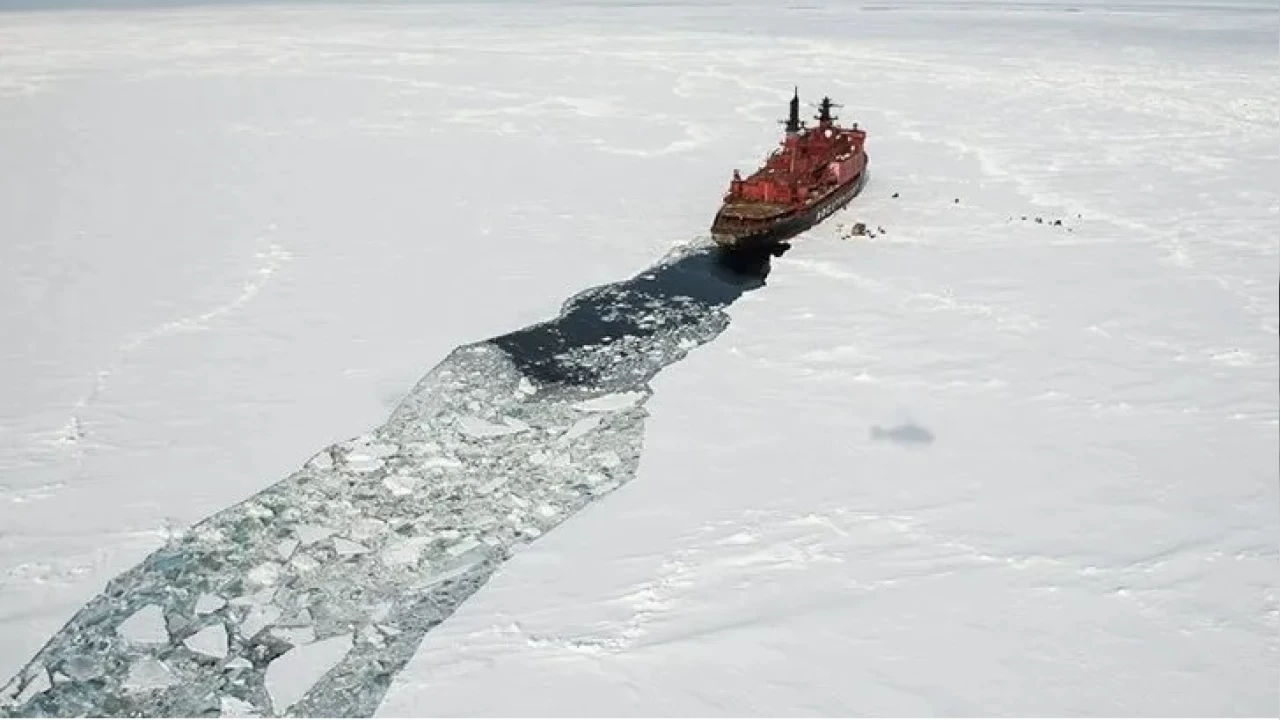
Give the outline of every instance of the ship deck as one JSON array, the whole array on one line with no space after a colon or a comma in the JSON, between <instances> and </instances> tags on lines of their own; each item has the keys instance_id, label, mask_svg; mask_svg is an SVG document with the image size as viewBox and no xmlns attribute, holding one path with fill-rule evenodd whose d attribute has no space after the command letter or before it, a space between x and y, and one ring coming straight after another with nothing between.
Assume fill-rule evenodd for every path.
<instances>
[{"instance_id":1,"label":"ship deck","mask_svg":"<svg viewBox=\"0 0 1280 720\"><path fill-rule=\"evenodd\" d=\"M726 203L721 211L724 216L738 219L753 220L763 220L787 213L790 209L788 205L777 203L751 202L749 203Z\"/></svg>"}]
</instances>

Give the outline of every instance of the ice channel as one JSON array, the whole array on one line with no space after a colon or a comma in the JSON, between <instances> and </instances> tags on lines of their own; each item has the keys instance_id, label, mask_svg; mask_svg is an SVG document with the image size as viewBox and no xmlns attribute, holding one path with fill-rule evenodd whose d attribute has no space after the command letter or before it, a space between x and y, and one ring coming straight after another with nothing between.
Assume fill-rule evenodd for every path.
<instances>
[{"instance_id":1,"label":"ice channel","mask_svg":"<svg viewBox=\"0 0 1280 720\"><path fill-rule=\"evenodd\" d=\"M764 284L769 256L731 257L697 243L678 248L651 268L628 280L587 290L568 301L557 319L455 350L419 382L381 428L322 450L291 476L197 524L112 581L59 631L0 693L0 716L369 716L428 631L454 612L513 553L633 477L641 450L648 382L657 372L718 335L729 322L723 309L743 293Z\"/></svg>"}]
</instances>

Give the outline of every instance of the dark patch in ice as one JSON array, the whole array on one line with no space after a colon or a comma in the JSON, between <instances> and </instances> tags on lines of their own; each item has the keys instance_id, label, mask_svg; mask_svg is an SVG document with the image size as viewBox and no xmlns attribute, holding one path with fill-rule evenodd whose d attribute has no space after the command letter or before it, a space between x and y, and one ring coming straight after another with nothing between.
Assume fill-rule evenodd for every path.
<instances>
[{"instance_id":1,"label":"dark patch in ice","mask_svg":"<svg viewBox=\"0 0 1280 720\"><path fill-rule=\"evenodd\" d=\"M727 323L727 317L714 312L732 303L745 292L763 285L769 266L767 253L727 253L713 250L692 253L648 270L628 280L588 290L569 300L559 318L495 338L493 342L509 354L521 371L544 383L583 385L624 389L646 382L665 365L653 362L653 354L679 352L673 344L705 342L697 337L706 333L705 322Z\"/></svg>"},{"instance_id":2,"label":"dark patch in ice","mask_svg":"<svg viewBox=\"0 0 1280 720\"><path fill-rule=\"evenodd\" d=\"M520 548L634 477L641 448L649 379L720 333L729 322L723 308L765 280L769 256L728 256L706 247L678 249L662 262L631 279L586 291L569 301L559 319L457 349L420 381L380 428L323 450L287 479L199 523L114 579L76 614L0 692L0 716L209 716L223 714L369 716L428 631L448 617ZM308 687L274 684L266 677L273 662L304 656L317 681Z\"/></svg>"},{"instance_id":3,"label":"dark patch in ice","mask_svg":"<svg viewBox=\"0 0 1280 720\"><path fill-rule=\"evenodd\" d=\"M935 439L934 434L924 427L912 424L905 424L885 429L879 426L873 426L870 431L870 437L874 440L885 440L900 444L932 444Z\"/></svg>"}]
</instances>

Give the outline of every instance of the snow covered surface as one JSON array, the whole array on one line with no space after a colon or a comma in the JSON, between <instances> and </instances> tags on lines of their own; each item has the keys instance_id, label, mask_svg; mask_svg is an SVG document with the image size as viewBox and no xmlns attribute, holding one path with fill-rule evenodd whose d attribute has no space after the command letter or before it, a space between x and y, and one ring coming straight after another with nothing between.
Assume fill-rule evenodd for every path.
<instances>
[{"instance_id":1,"label":"snow covered surface","mask_svg":"<svg viewBox=\"0 0 1280 720\"><path fill-rule=\"evenodd\" d=\"M0 672L20 713L54 697L101 701L56 688L103 671L44 644L102 642L121 653L107 677L127 707L205 707L228 713L345 710L362 714L1276 714L1280 647L1280 387L1276 345L1280 283L1280 114L1275 7L1266 3L641 3L500 3L0 12L0 373L10 380L0 412ZM808 102L830 93L869 133L872 180L856 202L773 261L765 286L727 284L697 247L732 167L750 168L774 141L792 83ZM571 302L555 332L508 333L554 317L582 289L628 280ZM373 693L339 707L325 673ZM852 241L838 227L857 220L884 231ZM531 502L584 484L573 502ZM365 662L405 664L373 681ZM420 584L442 581L457 594L427 596ZM454 541L436 519L463 514ZM408 602L433 596L432 614Z\"/></svg>"}]
</instances>

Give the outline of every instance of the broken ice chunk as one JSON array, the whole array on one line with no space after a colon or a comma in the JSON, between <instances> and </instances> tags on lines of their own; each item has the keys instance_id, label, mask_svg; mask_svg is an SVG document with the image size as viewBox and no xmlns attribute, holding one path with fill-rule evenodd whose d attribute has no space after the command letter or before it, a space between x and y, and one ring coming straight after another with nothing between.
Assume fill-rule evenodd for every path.
<instances>
[{"instance_id":1,"label":"broken ice chunk","mask_svg":"<svg viewBox=\"0 0 1280 720\"><path fill-rule=\"evenodd\" d=\"M315 641L316 637L314 627L309 626L289 627L277 627L271 630L271 635L287 642L292 645L297 646L307 644Z\"/></svg>"},{"instance_id":2,"label":"broken ice chunk","mask_svg":"<svg viewBox=\"0 0 1280 720\"><path fill-rule=\"evenodd\" d=\"M292 559L291 564L294 570L300 574L307 574L321 567L321 562L306 552L300 552Z\"/></svg>"},{"instance_id":3,"label":"broken ice chunk","mask_svg":"<svg viewBox=\"0 0 1280 720\"><path fill-rule=\"evenodd\" d=\"M367 473L372 472L378 469L384 464L381 458L361 452L353 452L346 456L346 461L348 468L358 473Z\"/></svg>"},{"instance_id":4,"label":"broken ice chunk","mask_svg":"<svg viewBox=\"0 0 1280 720\"><path fill-rule=\"evenodd\" d=\"M457 424L459 432L469 437L480 438L495 437L517 433L527 430L529 426L512 418L504 418L504 424L499 425L474 416L469 416L458 419Z\"/></svg>"},{"instance_id":5,"label":"broken ice chunk","mask_svg":"<svg viewBox=\"0 0 1280 720\"><path fill-rule=\"evenodd\" d=\"M487 559L481 551L475 550L459 557L447 566L422 578L418 585L419 589L425 589L456 578L466 574L482 564Z\"/></svg>"},{"instance_id":6,"label":"broken ice chunk","mask_svg":"<svg viewBox=\"0 0 1280 720\"><path fill-rule=\"evenodd\" d=\"M287 617L279 621L278 625L296 627L310 625L314 623L313 617L309 608L302 608L302 609Z\"/></svg>"},{"instance_id":7,"label":"broken ice chunk","mask_svg":"<svg viewBox=\"0 0 1280 720\"><path fill-rule=\"evenodd\" d=\"M134 644L163 644L169 642L169 637L165 620L162 609L156 604L144 606L119 625L118 632L127 641Z\"/></svg>"},{"instance_id":8,"label":"broken ice chunk","mask_svg":"<svg viewBox=\"0 0 1280 720\"><path fill-rule=\"evenodd\" d=\"M382 647L385 645L382 634L372 625L368 625L361 628L357 633L357 638L358 642L376 647Z\"/></svg>"},{"instance_id":9,"label":"broken ice chunk","mask_svg":"<svg viewBox=\"0 0 1280 720\"><path fill-rule=\"evenodd\" d=\"M480 542L474 538L467 538L447 548L446 552L455 557L460 556L469 551L480 546Z\"/></svg>"},{"instance_id":10,"label":"broken ice chunk","mask_svg":"<svg viewBox=\"0 0 1280 720\"><path fill-rule=\"evenodd\" d=\"M62 663L62 669L73 679L81 681L91 680L102 675L104 671L101 660L101 656L97 654L75 655Z\"/></svg>"},{"instance_id":11,"label":"broken ice chunk","mask_svg":"<svg viewBox=\"0 0 1280 720\"><path fill-rule=\"evenodd\" d=\"M379 622L385 619L389 614L393 606L393 604L389 601L381 601L375 605L369 617L375 622Z\"/></svg>"},{"instance_id":12,"label":"broken ice chunk","mask_svg":"<svg viewBox=\"0 0 1280 720\"><path fill-rule=\"evenodd\" d=\"M400 450L399 446L395 443L381 442L371 442L364 447L365 452L375 457L382 458L386 458L396 455Z\"/></svg>"},{"instance_id":13,"label":"broken ice chunk","mask_svg":"<svg viewBox=\"0 0 1280 720\"><path fill-rule=\"evenodd\" d=\"M332 468L333 464L333 460L330 451L327 449L318 453L309 460L306 464L314 469L325 470Z\"/></svg>"},{"instance_id":14,"label":"broken ice chunk","mask_svg":"<svg viewBox=\"0 0 1280 720\"><path fill-rule=\"evenodd\" d=\"M35 669L33 676L28 678L25 685L14 697L17 704L24 704L28 702L37 695L53 687L45 667L41 666Z\"/></svg>"},{"instance_id":15,"label":"broken ice chunk","mask_svg":"<svg viewBox=\"0 0 1280 720\"><path fill-rule=\"evenodd\" d=\"M224 667L226 669L251 669L254 665L248 660L241 657L236 657L226 663Z\"/></svg>"},{"instance_id":16,"label":"broken ice chunk","mask_svg":"<svg viewBox=\"0 0 1280 720\"><path fill-rule=\"evenodd\" d=\"M279 555L286 560L289 559L300 544L299 540L292 538L288 538L277 543L276 550Z\"/></svg>"},{"instance_id":17,"label":"broken ice chunk","mask_svg":"<svg viewBox=\"0 0 1280 720\"><path fill-rule=\"evenodd\" d=\"M463 467L463 463L457 459L445 456L434 456L422 460L419 466L425 469L446 468L458 468Z\"/></svg>"},{"instance_id":18,"label":"broken ice chunk","mask_svg":"<svg viewBox=\"0 0 1280 720\"><path fill-rule=\"evenodd\" d=\"M645 393L639 392L621 392L607 395L576 403L572 406L578 410L588 412L612 412L630 408L645 398Z\"/></svg>"},{"instance_id":19,"label":"broken ice chunk","mask_svg":"<svg viewBox=\"0 0 1280 720\"><path fill-rule=\"evenodd\" d=\"M368 548L360 544L342 537L334 537L333 542L335 550L340 557L347 557L367 553Z\"/></svg>"},{"instance_id":20,"label":"broken ice chunk","mask_svg":"<svg viewBox=\"0 0 1280 720\"><path fill-rule=\"evenodd\" d=\"M195 607L195 613L198 615L208 614L217 611L226 605L226 601L222 597L207 593L202 593L197 600Z\"/></svg>"},{"instance_id":21,"label":"broken ice chunk","mask_svg":"<svg viewBox=\"0 0 1280 720\"><path fill-rule=\"evenodd\" d=\"M477 488L477 493L483 495L490 493L508 482L508 478L504 476L499 476L488 481Z\"/></svg>"},{"instance_id":22,"label":"broken ice chunk","mask_svg":"<svg viewBox=\"0 0 1280 720\"><path fill-rule=\"evenodd\" d=\"M609 450L604 450L592 456L595 461L599 463L601 467L608 469L616 468L622 463L622 459L616 452Z\"/></svg>"},{"instance_id":23,"label":"broken ice chunk","mask_svg":"<svg viewBox=\"0 0 1280 720\"><path fill-rule=\"evenodd\" d=\"M283 567L280 563L274 562L267 562L259 565L250 570L247 577L249 581L255 584L263 586L268 586L275 585L278 581Z\"/></svg>"},{"instance_id":24,"label":"broken ice chunk","mask_svg":"<svg viewBox=\"0 0 1280 720\"><path fill-rule=\"evenodd\" d=\"M385 478L381 483L395 496L405 496L413 493L421 478L403 475L396 475Z\"/></svg>"},{"instance_id":25,"label":"broken ice chunk","mask_svg":"<svg viewBox=\"0 0 1280 720\"><path fill-rule=\"evenodd\" d=\"M423 551L431 542L429 538L418 537L393 542L387 545L380 554L380 558L383 563L392 567L416 563Z\"/></svg>"},{"instance_id":26,"label":"broken ice chunk","mask_svg":"<svg viewBox=\"0 0 1280 720\"><path fill-rule=\"evenodd\" d=\"M231 718L245 718L260 717L261 715L251 703L234 697L225 696L220 699L220 716Z\"/></svg>"},{"instance_id":27,"label":"broken ice chunk","mask_svg":"<svg viewBox=\"0 0 1280 720\"><path fill-rule=\"evenodd\" d=\"M124 689L128 692L141 693L168 687L176 683L177 679L165 664L151 656L145 656L138 659L131 667L124 684Z\"/></svg>"},{"instance_id":28,"label":"broken ice chunk","mask_svg":"<svg viewBox=\"0 0 1280 720\"><path fill-rule=\"evenodd\" d=\"M381 535L385 532L385 523L379 519L373 518L364 518L355 522L348 528L347 535L351 538L357 541L367 541L375 538Z\"/></svg>"},{"instance_id":29,"label":"broken ice chunk","mask_svg":"<svg viewBox=\"0 0 1280 720\"><path fill-rule=\"evenodd\" d=\"M311 688L331 669L338 664L352 647L352 635L348 634L293 648L270 663L265 674L265 683L275 715L283 715L292 706L304 697Z\"/></svg>"},{"instance_id":30,"label":"broken ice chunk","mask_svg":"<svg viewBox=\"0 0 1280 720\"><path fill-rule=\"evenodd\" d=\"M192 652L218 659L225 657L228 647L228 639L225 627L221 624L216 624L203 629L185 640L184 643Z\"/></svg>"},{"instance_id":31,"label":"broken ice chunk","mask_svg":"<svg viewBox=\"0 0 1280 720\"><path fill-rule=\"evenodd\" d=\"M303 545L310 545L323 540L335 534L336 530L327 526L302 524L295 527L295 531Z\"/></svg>"},{"instance_id":32,"label":"broken ice chunk","mask_svg":"<svg viewBox=\"0 0 1280 720\"><path fill-rule=\"evenodd\" d=\"M579 419L560 437L561 441L571 441L580 437L595 429L601 422L601 418L598 414Z\"/></svg>"},{"instance_id":33,"label":"broken ice chunk","mask_svg":"<svg viewBox=\"0 0 1280 720\"><path fill-rule=\"evenodd\" d=\"M239 636L246 640L250 639L267 626L275 622L282 613L281 609L273 605L264 605L251 608L239 628Z\"/></svg>"}]
</instances>

